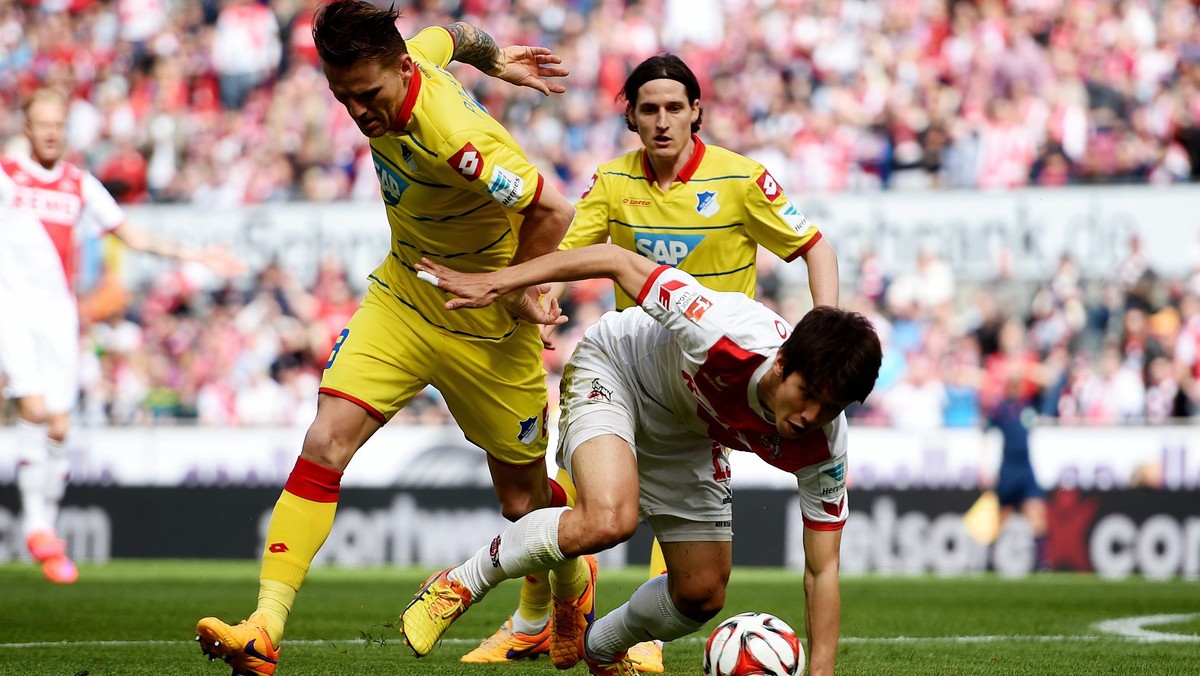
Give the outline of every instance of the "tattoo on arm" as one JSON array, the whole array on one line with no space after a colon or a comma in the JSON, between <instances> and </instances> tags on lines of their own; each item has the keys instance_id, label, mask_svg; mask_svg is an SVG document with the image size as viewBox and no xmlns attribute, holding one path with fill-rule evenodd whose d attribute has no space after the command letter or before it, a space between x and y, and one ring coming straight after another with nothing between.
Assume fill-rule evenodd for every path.
<instances>
[{"instance_id":1,"label":"tattoo on arm","mask_svg":"<svg viewBox=\"0 0 1200 676\"><path fill-rule=\"evenodd\" d=\"M452 59L475 67L481 71L486 72L495 67L498 63L500 51L492 37L482 30L462 21L445 27L454 39L454 52Z\"/></svg>"}]
</instances>

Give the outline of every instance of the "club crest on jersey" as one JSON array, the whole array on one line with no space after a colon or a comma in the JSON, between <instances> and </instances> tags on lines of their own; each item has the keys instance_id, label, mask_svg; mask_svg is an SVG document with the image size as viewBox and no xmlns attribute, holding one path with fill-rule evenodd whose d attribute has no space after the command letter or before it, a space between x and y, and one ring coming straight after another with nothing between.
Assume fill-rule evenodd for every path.
<instances>
[{"instance_id":1,"label":"club crest on jersey","mask_svg":"<svg viewBox=\"0 0 1200 676\"><path fill-rule=\"evenodd\" d=\"M518 436L518 440L523 444L528 445L534 442L538 437L540 433L539 416L533 416L519 422L520 430Z\"/></svg>"},{"instance_id":2,"label":"club crest on jersey","mask_svg":"<svg viewBox=\"0 0 1200 676\"><path fill-rule=\"evenodd\" d=\"M403 161L410 171L416 171L417 169L415 158L411 149L406 145L401 144L401 148Z\"/></svg>"},{"instance_id":3,"label":"club crest on jersey","mask_svg":"<svg viewBox=\"0 0 1200 676\"><path fill-rule=\"evenodd\" d=\"M402 194L411 185L402 176L385 161L378 156L373 154L373 162L379 182L382 196L387 206L395 206L399 204Z\"/></svg>"},{"instance_id":4,"label":"club crest on jersey","mask_svg":"<svg viewBox=\"0 0 1200 676\"><path fill-rule=\"evenodd\" d=\"M658 263L676 267L705 239L702 235L659 234L634 231L634 241L636 250L645 257Z\"/></svg>"},{"instance_id":5,"label":"club crest on jersey","mask_svg":"<svg viewBox=\"0 0 1200 676\"><path fill-rule=\"evenodd\" d=\"M697 203L696 210L701 216L710 217L716 214L720 209L717 199L717 193L714 191L705 191L697 194Z\"/></svg>"},{"instance_id":6,"label":"club crest on jersey","mask_svg":"<svg viewBox=\"0 0 1200 676\"><path fill-rule=\"evenodd\" d=\"M494 168L488 191L496 202L505 207L510 207L517 203L523 195L524 181L520 176L498 165Z\"/></svg>"},{"instance_id":7,"label":"club crest on jersey","mask_svg":"<svg viewBox=\"0 0 1200 676\"><path fill-rule=\"evenodd\" d=\"M778 211L783 220L798 234L802 234L809 229L810 224L806 217L790 202L785 202Z\"/></svg>"},{"instance_id":8,"label":"club crest on jersey","mask_svg":"<svg viewBox=\"0 0 1200 676\"><path fill-rule=\"evenodd\" d=\"M483 162L482 154L468 141L462 148L447 159L447 163L455 170L470 181L478 180L482 176Z\"/></svg>"},{"instance_id":9,"label":"club crest on jersey","mask_svg":"<svg viewBox=\"0 0 1200 676\"><path fill-rule=\"evenodd\" d=\"M660 286L659 302L664 308L678 312L693 322L698 324L708 308L712 305L711 301L699 293L688 288L686 283L679 280L670 280Z\"/></svg>"},{"instance_id":10,"label":"club crest on jersey","mask_svg":"<svg viewBox=\"0 0 1200 676\"><path fill-rule=\"evenodd\" d=\"M756 182L769 202L773 202L783 193L782 189L778 183L768 171L764 170L762 174Z\"/></svg>"},{"instance_id":11,"label":"club crest on jersey","mask_svg":"<svg viewBox=\"0 0 1200 676\"><path fill-rule=\"evenodd\" d=\"M587 397L590 400L602 400L606 402L610 402L612 396L613 390L602 385L599 378L593 378L591 381L591 390Z\"/></svg>"}]
</instances>

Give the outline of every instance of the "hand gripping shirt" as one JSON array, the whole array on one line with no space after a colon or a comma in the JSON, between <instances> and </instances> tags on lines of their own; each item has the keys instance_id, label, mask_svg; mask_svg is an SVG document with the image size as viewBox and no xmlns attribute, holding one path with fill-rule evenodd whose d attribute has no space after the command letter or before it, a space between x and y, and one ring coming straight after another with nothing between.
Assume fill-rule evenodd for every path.
<instances>
[{"instance_id":1,"label":"hand gripping shirt","mask_svg":"<svg viewBox=\"0 0 1200 676\"><path fill-rule=\"evenodd\" d=\"M647 405L638 405L637 443L639 452L670 453L672 448L696 448L698 439L709 438L732 450L753 452L770 465L796 475L804 521L807 527L826 530L842 528L847 515L846 485L847 425L844 413L824 427L794 439L782 438L757 397L759 383L792 329L784 319L744 294L714 291L682 271L663 265L651 276L636 300L642 308L607 313L586 335L626 371L627 380L637 383L638 395Z\"/></svg>"},{"instance_id":2,"label":"hand gripping shirt","mask_svg":"<svg viewBox=\"0 0 1200 676\"><path fill-rule=\"evenodd\" d=\"M510 134L483 109L444 67L450 62L454 45L449 31L431 26L407 41L407 48L417 65L393 132L369 141L391 231L391 250L387 259L373 272L372 280L387 290L392 298L418 312L428 323L465 338L502 340L514 331L518 323L498 304L485 308L446 312L443 304L450 296L417 278L413 266L423 256L466 272L489 271L508 266L514 254L523 212L537 203L544 181Z\"/></svg>"},{"instance_id":3,"label":"hand gripping shirt","mask_svg":"<svg viewBox=\"0 0 1200 676\"><path fill-rule=\"evenodd\" d=\"M569 249L609 241L653 260L688 272L712 290L741 292L753 298L756 290L756 260L759 244L789 262L804 253L823 236L787 198L779 184L760 163L718 146L709 146L693 135L695 148L691 158L665 193L658 187L643 147L599 166L580 201L571 228L558 248ZM617 309L623 309L636 303L617 287Z\"/></svg>"}]
</instances>

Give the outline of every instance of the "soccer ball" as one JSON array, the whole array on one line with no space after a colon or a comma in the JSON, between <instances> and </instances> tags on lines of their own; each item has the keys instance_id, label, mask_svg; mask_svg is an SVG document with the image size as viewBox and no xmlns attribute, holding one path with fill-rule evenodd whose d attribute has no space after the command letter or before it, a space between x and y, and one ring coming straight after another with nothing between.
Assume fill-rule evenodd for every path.
<instances>
[{"instance_id":1,"label":"soccer ball","mask_svg":"<svg viewBox=\"0 0 1200 676\"><path fill-rule=\"evenodd\" d=\"M770 614L754 612L745 612L733 616L719 624L707 640L704 657L703 668L705 676L795 676L803 672L805 661L804 651L795 632L786 622Z\"/></svg>"}]
</instances>

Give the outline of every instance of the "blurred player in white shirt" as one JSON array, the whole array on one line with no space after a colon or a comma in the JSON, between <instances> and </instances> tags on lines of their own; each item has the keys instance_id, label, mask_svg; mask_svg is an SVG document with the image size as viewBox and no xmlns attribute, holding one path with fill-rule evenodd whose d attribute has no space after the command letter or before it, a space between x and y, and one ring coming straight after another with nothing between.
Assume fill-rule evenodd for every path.
<instances>
[{"instance_id":1,"label":"blurred player in white shirt","mask_svg":"<svg viewBox=\"0 0 1200 676\"><path fill-rule=\"evenodd\" d=\"M120 207L99 181L88 172L63 160L67 98L53 89L35 91L26 104L25 111L29 155L0 158L0 366L7 379L5 396L17 400L19 459L17 480L22 500L22 527L30 553L41 563L46 577L54 582L72 583L78 574L54 528L67 480L68 461L64 452L70 412L78 398L78 314L74 293L77 240L85 236L112 233L132 249L180 259L200 261L222 274L240 274L243 265L220 248L195 249L129 226Z\"/></svg>"},{"instance_id":2,"label":"blurred player in white shirt","mask_svg":"<svg viewBox=\"0 0 1200 676\"><path fill-rule=\"evenodd\" d=\"M485 274L463 274L425 260L417 267L426 280L455 295L446 309L486 306L508 290L531 284L609 276L640 306L609 313L588 330L563 372L558 464L568 470L578 491L575 507L538 509L514 523L464 564L435 575L402 616L403 630L439 633L500 581L547 569L553 571L573 557L602 551L632 537L640 519L648 521L662 545L668 572L641 585L626 604L596 621L589 617L570 657L551 654L560 669L582 659L595 675L635 676L634 664L625 651L646 639L671 640L692 633L722 610L732 559L732 494L727 449L752 452L771 465L796 476L804 527L806 623L810 675L833 674L840 622L839 559L841 531L848 513L846 490L847 423L843 411L851 402L864 400L874 387L881 361L881 346L872 325L862 315L826 305L811 310L795 327L744 294L710 290L685 271L656 263L616 245L603 244L552 253L513 267ZM559 310L529 307L521 318L546 325L564 322Z\"/></svg>"}]
</instances>

